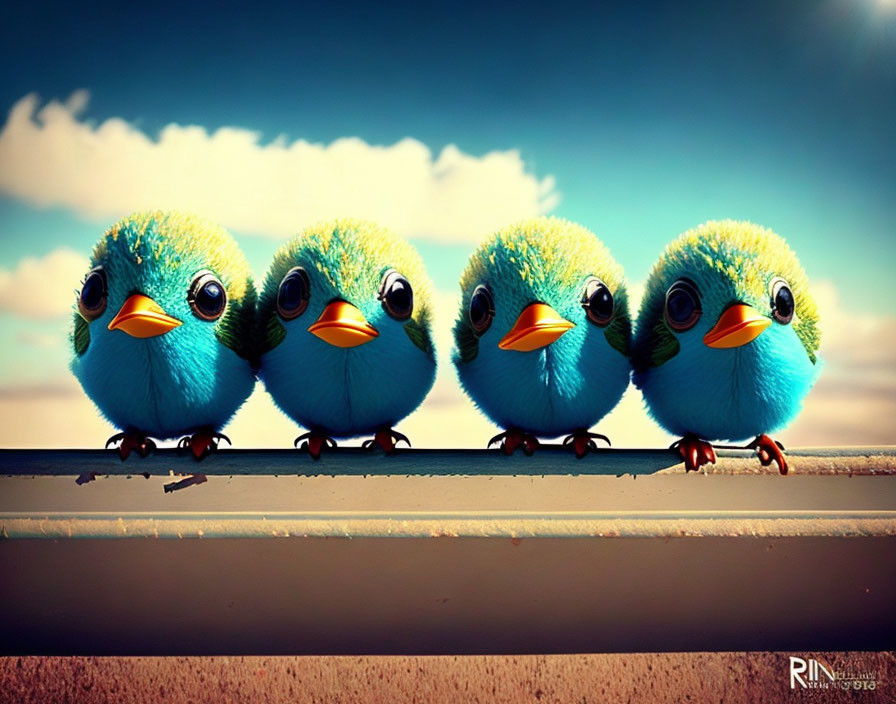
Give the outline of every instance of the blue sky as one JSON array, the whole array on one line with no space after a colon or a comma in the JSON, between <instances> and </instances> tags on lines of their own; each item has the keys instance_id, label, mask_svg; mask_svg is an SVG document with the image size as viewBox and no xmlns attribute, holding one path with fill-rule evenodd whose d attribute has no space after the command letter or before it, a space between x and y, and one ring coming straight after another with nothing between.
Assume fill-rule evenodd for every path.
<instances>
[{"instance_id":1,"label":"blue sky","mask_svg":"<svg viewBox=\"0 0 896 704\"><path fill-rule=\"evenodd\" d=\"M873 291L888 284L894 250L892 217L896 183L892 124L896 124L896 12L873 1L820 1L779 3L627 3L604 9L554 3L546 7L440 4L376 6L365 4L300 9L288 3L257 8L227 3L216 13L157 3L142 9L120 6L19 5L5 10L0 55L5 66L0 103L8 107L28 93L61 100L80 87L91 91L86 119L123 118L152 136L168 123L246 127L270 141L279 135L322 143L353 134L372 144L390 144L410 135L437 151L448 143L476 156L494 149L518 149L535 175L554 175L562 199L554 213L582 222L605 238L633 278L641 280L662 245L680 231L710 217L749 218L772 227L789 239L814 276L844 278L872 306L886 305ZM34 245L33 229L65 222L65 214L27 211L7 197L0 201L1 256L8 261ZM81 246L88 245L97 227L74 227L64 235ZM464 260L461 247L451 266Z\"/></svg>"},{"instance_id":2,"label":"blue sky","mask_svg":"<svg viewBox=\"0 0 896 704\"><path fill-rule=\"evenodd\" d=\"M830 283L842 304L876 316L893 315L896 181L896 2L892 0L796 0L729 3L700 1L591 4L364 3L299 7L295 3L255 4L223 3L213 11L161 1L139 8L120 4L17 3L4 9L0 29L0 108L5 112L35 93L41 107L84 89L90 97L75 114L86 130L117 119L153 141L170 125L198 125L209 135L225 127L259 134L257 147L300 140L323 146L349 136L387 148L409 137L431 151L433 163L449 144L475 161L490 153L517 154L525 174L515 177L521 189L553 178L550 212L583 223L605 241L633 281L642 281L664 245L682 231L712 218L749 219L772 228L789 240L813 280ZM9 167L0 186L0 269L15 271L25 257L44 257L63 245L86 255L102 230L123 214L114 202L103 210L56 191L16 190L16 174ZM50 316L28 317L1 300L0 339L7 364L0 381L43 379L46 364L63 365L64 355L48 346L21 347L22 339L55 331L61 323ZM452 292L473 242L465 233L434 238L409 228L440 291ZM229 224L258 274L263 271L281 237L255 230L242 219Z\"/></svg>"}]
</instances>

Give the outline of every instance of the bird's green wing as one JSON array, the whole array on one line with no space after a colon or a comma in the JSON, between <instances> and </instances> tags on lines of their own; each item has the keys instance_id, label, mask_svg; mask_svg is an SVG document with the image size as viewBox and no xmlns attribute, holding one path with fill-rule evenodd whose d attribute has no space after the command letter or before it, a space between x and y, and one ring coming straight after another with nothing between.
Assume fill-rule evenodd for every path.
<instances>
[{"instance_id":1,"label":"bird's green wing","mask_svg":"<svg viewBox=\"0 0 896 704\"><path fill-rule=\"evenodd\" d=\"M472 327L467 321L466 317L462 315L455 324L454 333L455 341L457 349L457 358L464 363L471 363L478 355L479 340Z\"/></svg>"},{"instance_id":2,"label":"bird's green wing","mask_svg":"<svg viewBox=\"0 0 896 704\"><path fill-rule=\"evenodd\" d=\"M677 355L680 350L680 345L675 335L669 330L664 321L660 320L654 327L651 334L650 355L650 362L652 366L660 366Z\"/></svg>"},{"instance_id":3,"label":"bird's green wing","mask_svg":"<svg viewBox=\"0 0 896 704\"><path fill-rule=\"evenodd\" d=\"M633 364L636 371L643 371L652 366L657 368L674 357L680 352L680 345L675 335L671 332L662 319L658 319L649 331L646 343L637 347L635 352Z\"/></svg>"},{"instance_id":4,"label":"bird's green wing","mask_svg":"<svg viewBox=\"0 0 896 704\"><path fill-rule=\"evenodd\" d=\"M616 297L616 313L613 319L604 332L605 337L610 345L626 357L631 356L631 349L632 327L629 313L628 294L624 286L620 286L617 290Z\"/></svg>"},{"instance_id":5,"label":"bird's green wing","mask_svg":"<svg viewBox=\"0 0 896 704\"><path fill-rule=\"evenodd\" d=\"M74 326L71 334L71 338L76 355L81 356L85 353L89 345L90 341L89 323L76 311L74 314Z\"/></svg>"},{"instance_id":6,"label":"bird's green wing","mask_svg":"<svg viewBox=\"0 0 896 704\"><path fill-rule=\"evenodd\" d=\"M613 320L607 327L604 332L605 337L611 346L625 356L630 356L631 349L630 345L631 341L631 322L628 316L616 316Z\"/></svg>"},{"instance_id":7,"label":"bird's green wing","mask_svg":"<svg viewBox=\"0 0 896 704\"><path fill-rule=\"evenodd\" d=\"M255 308L255 289L251 279L247 283L246 291L241 300L232 301L224 315L217 323L215 327L215 334L219 342L232 350L241 357L250 361L253 357L252 332Z\"/></svg>"},{"instance_id":8,"label":"bird's green wing","mask_svg":"<svg viewBox=\"0 0 896 704\"><path fill-rule=\"evenodd\" d=\"M418 322L412 318L404 324L403 329L413 344L420 349L430 357L433 357L433 347L428 326L424 321Z\"/></svg>"},{"instance_id":9,"label":"bird's green wing","mask_svg":"<svg viewBox=\"0 0 896 704\"><path fill-rule=\"evenodd\" d=\"M267 324L263 328L259 337L261 343L258 352L259 356L265 354L283 342L286 337L286 330L275 313L268 314Z\"/></svg>"},{"instance_id":10,"label":"bird's green wing","mask_svg":"<svg viewBox=\"0 0 896 704\"><path fill-rule=\"evenodd\" d=\"M818 318L817 309L813 302L808 306L802 299L798 298L797 301L798 310L803 310L803 315L794 326L794 331L806 350L811 362L814 364L817 362L817 355L820 344L821 335L818 325Z\"/></svg>"}]
</instances>

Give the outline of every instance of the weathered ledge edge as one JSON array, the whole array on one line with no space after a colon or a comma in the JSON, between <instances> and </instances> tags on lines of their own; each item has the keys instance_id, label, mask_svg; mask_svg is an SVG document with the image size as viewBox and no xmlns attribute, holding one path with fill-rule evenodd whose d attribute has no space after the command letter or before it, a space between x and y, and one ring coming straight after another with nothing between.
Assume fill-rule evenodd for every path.
<instances>
[{"instance_id":1,"label":"weathered ledge edge","mask_svg":"<svg viewBox=\"0 0 896 704\"><path fill-rule=\"evenodd\" d=\"M666 450L605 449L577 460L567 448L546 444L530 458L521 453L508 457L497 450L458 450L402 449L389 456L356 448L337 448L316 461L300 451L263 449L222 449L200 462L173 449L161 449L146 458L132 457L122 462L114 450L50 450L0 449L0 476L56 475L75 476L89 474L166 476L171 474L336 476L341 475L504 475L593 475L652 474L660 472L684 473L683 465L676 453ZM896 474L896 446L873 447L801 448L787 452L791 474L838 474L859 475ZM720 450L718 463L702 470L710 474L776 474L777 466L763 467L751 450Z\"/></svg>"}]
</instances>

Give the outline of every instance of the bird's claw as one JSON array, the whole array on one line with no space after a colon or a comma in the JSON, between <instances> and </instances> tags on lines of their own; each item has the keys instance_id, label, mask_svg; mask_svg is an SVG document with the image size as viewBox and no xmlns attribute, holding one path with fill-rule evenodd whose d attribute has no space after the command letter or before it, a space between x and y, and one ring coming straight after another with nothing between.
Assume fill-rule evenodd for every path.
<instances>
[{"instance_id":1,"label":"bird's claw","mask_svg":"<svg viewBox=\"0 0 896 704\"><path fill-rule=\"evenodd\" d=\"M409 448L411 447L411 443L408 437L405 435L396 431L392 430L391 433L396 445L397 443L402 441L406 443Z\"/></svg>"},{"instance_id":2,"label":"bird's claw","mask_svg":"<svg viewBox=\"0 0 896 704\"><path fill-rule=\"evenodd\" d=\"M182 437L179 441L177 447L179 451L190 450L195 460L200 461L217 449L218 445L221 440L226 441L228 445L232 445L231 441L226 435L210 430L199 430L191 436Z\"/></svg>"},{"instance_id":3,"label":"bird's claw","mask_svg":"<svg viewBox=\"0 0 896 704\"><path fill-rule=\"evenodd\" d=\"M106 441L105 448L107 449L116 442L120 443L118 447L118 453L122 461L126 460L132 451L136 451L141 458L148 456L156 447L155 443L144 434L134 431L125 431L113 435Z\"/></svg>"},{"instance_id":4,"label":"bird's claw","mask_svg":"<svg viewBox=\"0 0 896 704\"><path fill-rule=\"evenodd\" d=\"M598 447L594 440L598 439L605 441L609 447L611 444L609 438L604 435L597 433L592 433L585 429L579 429L564 439L562 445L567 446L572 445L577 458L581 459L590 451L598 452Z\"/></svg>"},{"instance_id":5,"label":"bird's claw","mask_svg":"<svg viewBox=\"0 0 896 704\"><path fill-rule=\"evenodd\" d=\"M411 443L407 436L390 428L383 428L375 432L374 438L366 440L362 443L362 448L367 449L374 449L377 445L388 454L394 452L398 443L403 441L411 448Z\"/></svg>"},{"instance_id":6,"label":"bird's claw","mask_svg":"<svg viewBox=\"0 0 896 704\"><path fill-rule=\"evenodd\" d=\"M501 442L500 449L508 456L512 455L518 447L522 446L524 452L527 456L531 456L539 446L539 441L533 434L527 433L517 428L511 428L506 431L499 434L490 439L487 447L490 448L494 444Z\"/></svg>"},{"instance_id":7,"label":"bird's claw","mask_svg":"<svg viewBox=\"0 0 896 704\"><path fill-rule=\"evenodd\" d=\"M681 440L677 441L670 446L669 450L677 450L684 461L686 472L699 470L704 464L715 464L717 459L715 451L713 447L710 443L700 439L695 435L689 434L684 436Z\"/></svg>"},{"instance_id":8,"label":"bird's claw","mask_svg":"<svg viewBox=\"0 0 896 704\"><path fill-rule=\"evenodd\" d=\"M789 466L783 453L785 449L781 443L774 440L767 435L761 433L754 441L747 445L747 449L755 449L761 464L764 466L768 466L774 461L777 465L781 475L787 475Z\"/></svg>"},{"instance_id":9,"label":"bird's claw","mask_svg":"<svg viewBox=\"0 0 896 704\"><path fill-rule=\"evenodd\" d=\"M297 437L294 441L294 447L300 450L306 450L314 460L319 460L322 451L324 447L331 449L338 447L336 441L332 438L324 434L313 431L309 431Z\"/></svg>"}]
</instances>

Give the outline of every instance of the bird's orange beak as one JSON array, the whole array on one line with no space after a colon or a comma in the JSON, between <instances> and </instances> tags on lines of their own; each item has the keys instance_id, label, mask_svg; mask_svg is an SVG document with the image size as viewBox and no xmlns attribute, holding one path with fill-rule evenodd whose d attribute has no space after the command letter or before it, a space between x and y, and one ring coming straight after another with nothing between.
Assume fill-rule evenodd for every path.
<instances>
[{"instance_id":1,"label":"bird's orange beak","mask_svg":"<svg viewBox=\"0 0 896 704\"><path fill-rule=\"evenodd\" d=\"M500 349L526 352L542 348L552 343L576 325L565 319L550 306L543 303L532 303L525 308L519 316L511 329L498 343Z\"/></svg>"},{"instance_id":2,"label":"bird's orange beak","mask_svg":"<svg viewBox=\"0 0 896 704\"><path fill-rule=\"evenodd\" d=\"M335 301L328 305L317 320L309 327L308 331L328 343L337 347L346 348L358 346L370 341L379 336L378 331L368 323L361 312L353 305L344 301Z\"/></svg>"},{"instance_id":3,"label":"bird's orange beak","mask_svg":"<svg viewBox=\"0 0 896 704\"><path fill-rule=\"evenodd\" d=\"M109 331L119 329L136 338L147 338L162 335L181 325L181 321L168 315L153 299L141 294L133 294L124 303L108 326Z\"/></svg>"},{"instance_id":4,"label":"bird's orange beak","mask_svg":"<svg viewBox=\"0 0 896 704\"><path fill-rule=\"evenodd\" d=\"M771 320L758 312L750 306L742 303L736 303L725 310L713 328L704 336L703 341L707 346L720 349L737 347L748 344L760 335L765 329L771 325Z\"/></svg>"}]
</instances>

